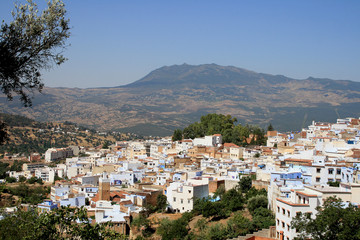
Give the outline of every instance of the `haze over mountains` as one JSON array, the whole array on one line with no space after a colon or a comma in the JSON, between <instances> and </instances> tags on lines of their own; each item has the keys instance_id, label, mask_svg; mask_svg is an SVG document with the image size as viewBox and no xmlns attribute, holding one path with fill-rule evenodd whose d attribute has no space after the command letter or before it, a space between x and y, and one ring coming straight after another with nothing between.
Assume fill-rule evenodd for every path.
<instances>
[{"instance_id":1,"label":"haze over mountains","mask_svg":"<svg viewBox=\"0 0 360 240\"><path fill-rule=\"evenodd\" d=\"M313 120L322 121L334 121L340 117L360 117L360 82L312 78L298 80L279 75L274 75L259 73L231 66L221 66L214 64L207 64L195 66L184 64L163 67L153 71L141 79L128 85L109 88L80 89L76 88L45 88L42 94L36 94L32 108L24 108L18 101L8 102L3 95L0 99L0 103L4 112L23 115L42 121L69 121L98 129L109 130L121 130L146 135L170 135L175 128L182 128L191 123L199 120L200 116L210 113L230 114L238 118L239 123L255 124L265 127L270 121L275 128L282 131L291 130L300 130Z\"/></svg>"}]
</instances>

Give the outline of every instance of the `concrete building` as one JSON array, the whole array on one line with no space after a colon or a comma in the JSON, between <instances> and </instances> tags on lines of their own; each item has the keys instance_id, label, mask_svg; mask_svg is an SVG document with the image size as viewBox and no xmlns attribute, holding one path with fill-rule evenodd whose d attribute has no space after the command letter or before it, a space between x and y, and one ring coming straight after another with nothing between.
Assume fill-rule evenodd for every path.
<instances>
[{"instance_id":1,"label":"concrete building","mask_svg":"<svg viewBox=\"0 0 360 240\"><path fill-rule=\"evenodd\" d=\"M192 210L195 199L207 198L209 195L209 188L208 184L200 185L195 185L187 183L187 184L176 182L170 184L166 191L166 194L169 205L171 209L177 212L183 213Z\"/></svg>"},{"instance_id":2,"label":"concrete building","mask_svg":"<svg viewBox=\"0 0 360 240\"><path fill-rule=\"evenodd\" d=\"M195 138L193 141L193 145L196 146L200 145L205 146L207 146L220 147L222 143L222 138L221 134L213 134L215 135L206 136L202 138Z\"/></svg>"},{"instance_id":3,"label":"concrete building","mask_svg":"<svg viewBox=\"0 0 360 240\"><path fill-rule=\"evenodd\" d=\"M322 205L325 200L329 197L336 197L341 198L345 202L349 202L358 205L360 202L360 184L347 184L343 183L338 187L312 186L306 186L301 190L291 190L291 195L289 198L285 198L281 197L276 199L276 224L277 238L280 239L291 240L295 238L297 234L295 229L290 228L292 219L299 213L307 214L314 218L317 212L316 208Z\"/></svg>"}]
</instances>

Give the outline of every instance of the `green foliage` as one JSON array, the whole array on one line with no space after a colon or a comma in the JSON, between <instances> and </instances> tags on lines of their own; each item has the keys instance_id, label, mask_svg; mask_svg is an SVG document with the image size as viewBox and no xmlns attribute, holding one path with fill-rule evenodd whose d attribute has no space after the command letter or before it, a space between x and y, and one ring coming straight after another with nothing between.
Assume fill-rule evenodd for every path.
<instances>
[{"instance_id":1,"label":"green foliage","mask_svg":"<svg viewBox=\"0 0 360 240\"><path fill-rule=\"evenodd\" d=\"M228 224L227 222L229 234L228 238L232 237L230 238L236 237L240 235L245 235L253 231L253 225L249 219L244 217L241 212L236 212L233 217L229 219Z\"/></svg>"},{"instance_id":2,"label":"green foliage","mask_svg":"<svg viewBox=\"0 0 360 240\"><path fill-rule=\"evenodd\" d=\"M9 169L9 163L0 162L0 179L2 179L6 178L7 174L6 173Z\"/></svg>"},{"instance_id":3,"label":"green foliage","mask_svg":"<svg viewBox=\"0 0 360 240\"><path fill-rule=\"evenodd\" d=\"M271 123L270 123L268 127L267 126L267 131L274 131L274 129Z\"/></svg>"},{"instance_id":4,"label":"green foliage","mask_svg":"<svg viewBox=\"0 0 360 240\"><path fill-rule=\"evenodd\" d=\"M171 221L167 219L162 224L158 232L162 237L164 239L212 239L229 239L234 238L240 235L245 235L254 231L272 226L275 224L275 219L271 211L266 208L267 204L267 193L265 189L258 190L251 187L251 180L249 185L249 181L250 177L245 177L243 181L244 185L247 190L246 194L241 191L240 187L232 189L228 191L219 188L214 198L220 197L219 201L213 203L213 199L195 199L193 211L189 212L183 213L182 218L177 220L180 222ZM199 215L202 214L204 218L200 218L195 224L195 226L198 230L185 235L185 231L190 220L192 219L193 215ZM244 209L245 199L250 198L251 212L253 221L243 216L243 212L238 211ZM217 218L224 218L230 216L231 212L235 214L228 220L226 225L215 224L211 226L207 226L207 221L213 221ZM176 222L180 226L175 227Z\"/></svg>"},{"instance_id":5,"label":"green foliage","mask_svg":"<svg viewBox=\"0 0 360 240\"><path fill-rule=\"evenodd\" d=\"M5 179L7 183L13 183L17 182L17 179L14 177L6 177Z\"/></svg>"},{"instance_id":6,"label":"green foliage","mask_svg":"<svg viewBox=\"0 0 360 240\"><path fill-rule=\"evenodd\" d=\"M222 218L229 217L230 213L238 210L242 210L244 207L245 199L240 191L235 189L231 189L221 194L221 201L216 201L214 202L209 199L196 199L194 205L193 212L198 215L202 214L202 215L207 218L209 217Z\"/></svg>"},{"instance_id":7,"label":"green foliage","mask_svg":"<svg viewBox=\"0 0 360 240\"><path fill-rule=\"evenodd\" d=\"M19 175L19 182L25 182L26 181L26 177L25 177L21 175L20 177Z\"/></svg>"},{"instance_id":8,"label":"green foliage","mask_svg":"<svg viewBox=\"0 0 360 240\"><path fill-rule=\"evenodd\" d=\"M188 223L185 219L181 218L176 220L170 220L166 218L160 221L160 225L157 230L157 232L161 237L164 240L175 240L173 239L179 240L184 239L188 233L188 229L187 227Z\"/></svg>"},{"instance_id":9,"label":"green foliage","mask_svg":"<svg viewBox=\"0 0 360 240\"><path fill-rule=\"evenodd\" d=\"M131 225L137 227L140 231L141 229L142 236L147 237L149 237L154 231L151 227L151 223L149 219L148 220L144 214L139 214L139 216L134 218L131 224Z\"/></svg>"},{"instance_id":10,"label":"green foliage","mask_svg":"<svg viewBox=\"0 0 360 240\"><path fill-rule=\"evenodd\" d=\"M209 227L206 233L206 239L217 240L224 240L228 238L228 229L224 226L220 224L216 224L210 227Z\"/></svg>"},{"instance_id":11,"label":"green foliage","mask_svg":"<svg viewBox=\"0 0 360 240\"><path fill-rule=\"evenodd\" d=\"M203 216L207 218L208 217L224 218L228 216L228 212L224 201L213 202L207 201L206 203L205 201L204 207L202 213Z\"/></svg>"},{"instance_id":12,"label":"green foliage","mask_svg":"<svg viewBox=\"0 0 360 240\"><path fill-rule=\"evenodd\" d=\"M182 140L182 130L180 129L175 129L173 134L172 136L172 140L173 142Z\"/></svg>"},{"instance_id":13,"label":"green foliage","mask_svg":"<svg viewBox=\"0 0 360 240\"><path fill-rule=\"evenodd\" d=\"M50 192L50 188L41 186L37 187L31 187L31 189L28 185L24 184L20 184L19 186L15 187L9 187L7 191L11 194L19 197L21 203L29 203L34 205L42 202L47 196Z\"/></svg>"},{"instance_id":14,"label":"green foliage","mask_svg":"<svg viewBox=\"0 0 360 240\"><path fill-rule=\"evenodd\" d=\"M110 229L112 223L98 224L92 224L87 215L86 209L82 208L65 208L62 208L46 213L39 214L34 211L18 211L13 215L6 216L3 220L0 220L0 238L4 239L81 239L126 239L125 237Z\"/></svg>"},{"instance_id":15,"label":"green foliage","mask_svg":"<svg viewBox=\"0 0 360 240\"><path fill-rule=\"evenodd\" d=\"M165 208L166 210L167 204L167 197L165 195L161 194L160 193L157 197L156 211L160 212L164 212Z\"/></svg>"},{"instance_id":16,"label":"green foliage","mask_svg":"<svg viewBox=\"0 0 360 240\"><path fill-rule=\"evenodd\" d=\"M339 187L340 183L341 182L336 181L334 182L328 182L327 184L330 186L335 187Z\"/></svg>"},{"instance_id":17,"label":"green foliage","mask_svg":"<svg viewBox=\"0 0 360 240\"><path fill-rule=\"evenodd\" d=\"M244 196L243 196L242 192L236 189L231 189L224 193L224 194L221 200L223 202L224 202L225 207L229 213L239 210L241 210L244 208L245 200Z\"/></svg>"},{"instance_id":18,"label":"green foliage","mask_svg":"<svg viewBox=\"0 0 360 240\"><path fill-rule=\"evenodd\" d=\"M10 171L18 171L16 172L22 171L22 165L25 163L22 161L15 160L13 163L14 164L10 167Z\"/></svg>"},{"instance_id":19,"label":"green foliage","mask_svg":"<svg viewBox=\"0 0 360 240\"><path fill-rule=\"evenodd\" d=\"M239 176L240 179L238 185L239 190L244 193L248 192L251 189L252 185L252 180L250 176L245 177Z\"/></svg>"},{"instance_id":20,"label":"green foliage","mask_svg":"<svg viewBox=\"0 0 360 240\"><path fill-rule=\"evenodd\" d=\"M196 123L191 124L183 130L183 135L184 139L193 139L197 137L204 137L205 135L205 131L201 123L194 122Z\"/></svg>"},{"instance_id":21,"label":"green foliage","mask_svg":"<svg viewBox=\"0 0 360 240\"><path fill-rule=\"evenodd\" d=\"M271 211L269 209L261 207L255 209L252 214L253 217L252 222L254 228L257 229L263 229L268 228L275 225L275 218Z\"/></svg>"},{"instance_id":22,"label":"green foliage","mask_svg":"<svg viewBox=\"0 0 360 240\"><path fill-rule=\"evenodd\" d=\"M59 174L55 174L54 179L54 183L55 181L64 180L62 178L57 175Z\"/></svg>"},{"instance_id":23,"label":"green foliage","mask_svg":"<svg viewBox=\"0 0 360 240\"><path fill-rule=\"evenodd\" d=\"M252 186L246 194L246 199L249 200L249 199L258 195L262 195L266 197L267 197L267 191L264 189L257 190L257 189L253 187Z\"/></svg>"},{"instance_id":24,"label":"green foliage","mask_svg":"<svg viewBox=\"0 0 360 240\"><path fill-rule=\"evenodd\" d=\"M0 119L0 145L1 145L8 141L9 139L8 131L7 127L8 127L6 123L1 121Z\"/></svg>"},{"instance_id":25,"label":"green foliage","mask_svg":"<svg viewBox=\"0 0 360 240\"><path fill-rule=\"evenodd\" d=\"M250 213L253 214L256 209L259 208L264 208L266 209L268 204L268 200L266 196L262 195L258 195L253 197L248 200L247 207Z\"/></svg>"},{"instance_id":26,"label":"green foliage","mask_svg":"<svg viewBox=\"0 0 360 240\"><path fill-rule=\"evenodd\" d=\"M33 177L32 177L26 181L30 184L31 184L40 183L38 184L43 184L43 182L41 178Z\"/></svg>"},{"instance_id":27,"label":"green foliage","mask_svg":"<svg viewBox=\"0 0 360 240\"><path fill-rule=\"evenodd\" d=\"M193 139L197 137L202 137L206 135L221 134L223 139L223 143L227 143L231 142L240 145L247 145L246 138L253 134L253 144L257 144L261 145L265 143L265 134L264 130L258 127L249 125L244 126L240 124L236 125L237 119L232 117L231 115L225 115L213 113L201 117L200 122L196 122L188 126L184 129L182 133L184 138L186 139L190 138Z\"/></svg>"},{"instance_id":28,"label":"green foliage","mask_svg":"<svg viewBox=\"0 0 360 240\"><path fill-rule=\"evenodd\" d=\"M18 115L8 114L4 113L0 113L0 119L4 122L10 127L16 126L19 127L32 127L35 122L34 120L24 116Z\"/></svg>"},{"instance_id":29,"label":"green foliage","mask_svg":"<svg viewBox=\"0 0 360 240\"><path fill-rule=\"evenodd\" d=\"M111 144L111 142L107 141L105 141L102 146L102 149L109 149L109 147Z\"/></svg>"},{"instance_id":30,"label":"green foliage","mask_svg":"<svg viewBox=\"0 0 360 240\"><path fill-rule=\"evenodd\" d=\"M347 239L351 240L360 239L360 212L359 208L351 205L344 207L340 198L330 197L324 201L323 207L318 207L316 216L313 219L306 214L300 214L295 217L291 223L291 227L297 229L299 236L295 239L308 239L310 235L312 240L322 240L339 239L343 240Z\"/></svg>"},{"instance_id":31,"label":"green foliage","mask_svg":"<svg viewBox=\"0 0 360 240\"><path fill-rule=\"evenodd\" d=\"M198 231L203 231L206 227L207 220L204 218L200 218L195 224L195 228L197 228L200 230Z\"/></svg>"},{"instance_id":32,"label":"green foliage","mask_svg":"<svg viewBox=\"0 0 360 240\"><path fill-rule=\"evenodd\" d=\"M225 185L220 185L215 192L213 197L215 198L220 197L220 199L222 198L226 191L225 189Z\"/></svg>"},{"instance_id":33,"label":"green foliage","mask_svg":"<svg viewBox=\"0 0 360 240\"><path fill-rule=\"evenodd\" d=\"M9 100L13 100L13 94L19 95L22 102L25 106L31 106L32 102L29 94L35 90L41 91L43 87L40 70L52 68L53 63L60 64L64 62L65 58L61 55L61 51L65 48L65 41L70 36L69 29L69 20L65 18L66 11L62 2L58 0L49 1L47 8L40 15L36 4L29 0L27 4L19 5L15 5L15 9L12 13L14 20L9 23L2 22L0 33L0 75L1 91L6 95ZM59 49L59 54L55 51Z\"/></svg>"}]
</instances>

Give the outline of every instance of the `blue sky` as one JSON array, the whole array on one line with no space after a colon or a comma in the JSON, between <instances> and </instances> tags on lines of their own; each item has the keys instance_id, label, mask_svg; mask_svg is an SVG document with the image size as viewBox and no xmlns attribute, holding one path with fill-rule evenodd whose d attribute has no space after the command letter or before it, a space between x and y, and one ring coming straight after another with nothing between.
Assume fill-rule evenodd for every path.
<instances>
[{"instance_id":1,"label":"blue sky","mask_svg":"<svg viewBox=\"0 0 360 240\"><path fill-rule=\"evenodd\" d=\"M215 63L221 65L230 65L264 73L280 74L299 79L303 79L309 76L360 81L360 0L301 0L296 1L284 0L224 0L220 1L204 0L153 1L121 0L64 0L70 21L72 35L68 41L70 45L64 55L69 59L65 64L43 73L45 85L55 87L107 87L123 85L140 79L151 71L163 66L183 63L194 64ZM11 20L10 12L13 8L13 0L0 0L0 19ZM44 0L36 0L40 7L44 6Z\"/></svg>"}]
</instances>

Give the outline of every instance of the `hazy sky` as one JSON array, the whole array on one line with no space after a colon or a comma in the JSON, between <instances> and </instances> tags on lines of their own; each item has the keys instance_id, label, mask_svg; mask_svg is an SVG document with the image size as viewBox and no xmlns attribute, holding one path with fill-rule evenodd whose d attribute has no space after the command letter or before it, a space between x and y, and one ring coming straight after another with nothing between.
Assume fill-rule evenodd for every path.
<instances>
[{"instance_id":1,"label":"hazy sky","mask_svg":"<svg viewBox=\"0 0 360 240\"><path fill-rule=\"evenodd\" d=\"M294 78L303 79L311 76L360 81L360 0L292 0L237 0L231 1L191 0L165 1L151 0L138 1L134 0L64 0L70 21L72 35L68 41L71 45L64 54L69 59L66 63L43 74L45 86L62 87L106 87L123 85L140 79L151 71L163 66L183 63L194 64L215 63L221 65L230 65L264 73L281 74ZM13 0L0 0L0 17L8 22L11 18L10 12L13 8ZM45 0L34 0L43 8Z\"/></svg>"}]
</instances>

